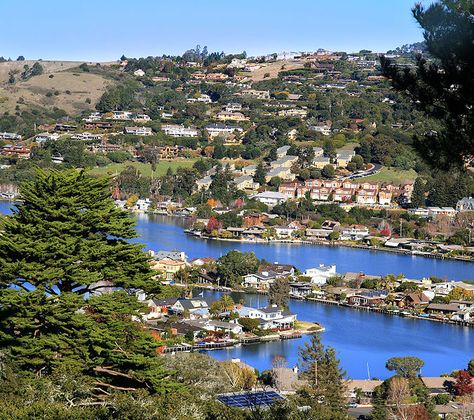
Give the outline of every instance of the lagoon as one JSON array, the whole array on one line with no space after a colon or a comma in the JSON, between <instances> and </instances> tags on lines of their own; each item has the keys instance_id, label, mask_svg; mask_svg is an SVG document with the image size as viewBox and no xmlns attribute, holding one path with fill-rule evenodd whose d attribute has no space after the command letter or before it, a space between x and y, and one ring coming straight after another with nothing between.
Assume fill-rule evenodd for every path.
<instances>
[{"instance_id":1,"label":"lagoon","mask_svg":"<svg viewBox=\"0 0 474 420\"><path fill-rule=\"evenodd\" d=\"M394 356L414 355L426 361L422 371L423 375L434 376L465 367L469 359L474 357L474 329L416 319L410 319L313 302L292 300L290 304L290 310L297 313L300 320L320 322L326 329L323 335L323 342L335 348L348 375L353 378L367 378L370 370L370 377L385 378L391 375L384 367L387 359ZM403 273L409 278L420 278L434 275L451 280L474 280L474 263L449 260L443 260L350 248L312 245L280 244L259 244L206 240L187 235L183 232L184 220L166 216L137 214L137 231L140 237L133 240L144 243L145 249L158 250L169 250L178 249L183 251L191 258L210 256L217 258L232 249L255 252L258 258L276 262L292 264L303 270L321 264L336 264L339 273L352 271L383 275L391 273ZM283 355L291 366L296 365L298 348L308 337L297 339L250 345L209 352L212 356L220 360L238 358L260 370L269 369L274 356ZM265 296L238 293L234 297L236 301L243 299L250 305L260 307L266 304ZM0 201L0 213L9 213L12 203ZM219 292L205 291L205 296L218 298Z\"/></svg>"}]
</instances>

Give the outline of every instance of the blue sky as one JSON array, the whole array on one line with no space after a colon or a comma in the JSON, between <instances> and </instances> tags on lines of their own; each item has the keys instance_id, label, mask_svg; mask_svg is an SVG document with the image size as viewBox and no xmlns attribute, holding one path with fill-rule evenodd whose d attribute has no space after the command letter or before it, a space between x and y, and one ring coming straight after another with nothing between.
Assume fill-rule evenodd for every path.
<instances>
[{"instance_id":1,"label":"blue sky","mask_svg":"<svg viewBox=\"0 0 474 420\"><path fill-rule=\"evenodd\" d=\"M118 59L122 54L132 57L181 53L197 44L208 46L209 51L239 52L246 50L249 55L286 51L310 51L322 48L333 50L358 51L364 48L382 52L401 45L422 40L422 33L410 12L415 0L155 0L0 0L0 14L2 21L0 28L0 56L16 58L20 54L29 59L69 59L101 61Z\"/></svg>"}]
</instances>

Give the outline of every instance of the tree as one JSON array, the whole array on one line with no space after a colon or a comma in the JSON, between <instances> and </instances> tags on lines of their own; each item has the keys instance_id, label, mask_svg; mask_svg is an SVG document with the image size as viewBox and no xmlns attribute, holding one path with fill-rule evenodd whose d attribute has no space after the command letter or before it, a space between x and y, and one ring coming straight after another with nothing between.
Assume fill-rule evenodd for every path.
<instances>
[{"instance_id":1,"label":"tree","mask_svg":"<svg viewBox=\"0 0 474 420\"><path fill-rule=\"evenodd\" d=\"M260 262L253 252L240 252L235 250L231 250L225 255L219 258L217 262L217 274L225 285L229 286L240 284L244 275L255 272L258 268Z\"/></svg>"},{"instance_id":2,"label":"tree","mask_svg":"<svg viewBox=\"0 0 474 420\"><path fill-rule=\"evenodd\" d=\"M17 61L25 61L25 57L21 55L17 58Z\"/></svg>"},{"instance_id":3,"label":"tree","mask_svg":"<svg viewBox=\"0 0 474 420\"><path fill-rule=\"evenodd\" d=\"M346 418L347 414L345 394L346 387L344 379L345 373L339 365L335 350L331 347L325 347L322 342L319 333L311 336L309 342L305 342L304 346L299 349L299 361L301 368L301 377L307 381L305 386L297 391L297 395L300 405L306 405L311 407L311 413L307 413L309 418L336 419Z\"/></svg>"},{"instance_id":4,"label":"tree","mask_svg":"<svg viewBox=\"0 0 474 420\"><path fill-rule=\"evenodd\" d=\"M467 370L470 375L474 377L474 358L472 359L468 362L468 365Z\"/></svg>"},{"instance_id":5,"label":"tree","mask_svg":"<svg viewBox=\"0 0 474 420\"><path fill-rule=\"evenodd\" d=\"M265 185L266 181L265 177L266 173L264 169L262 161L261 163L260 161L256 168L256 171L253 178L254 182L255 182L261 185Z\"/></svg>"},{"instance_id":6,"label":"tree","mask_svg":"<svg viewBox=\"0 0 474 420\"><path fill-rule=\"evenodd\" d=\"M126 240L135 237L134 222L126 213L116 207L111 197L107 179L87 177L83 171L38 170L34 179L23 184L20 190L21 202L12 215L4 218L4 231L0 238L0 263L2 267L0 275L0 350L8 348L9 358L15 370L28 377L53 375L58 369L86 376L95 388L96 396L107 397L111 390L146 390L150 392L162 392L171 386L156 354L158 343L143 327L139 320L144 307L135 297L135 291L157 292L159 288L153 280L147 257L139 244L131 244Z\"/></svg>"},{"instance_id":7,"label":"tree","mask_svg":"<svg viewBox=\"0 0 474 420\"><path fill-rule=\"evenodd\" d=\"M472 158L474 147L474 130L473 99L474 73L473 69L474 59L474 24L472 19L474 8L472 2L460 0L439 0L426 7L418 3L413 10L413 15L423 29L427 48L433 59L429 61L423 56L418 56L416 70L400 69L390 60L383 57L381 61L384 74L390 78L395 89L406 93L415 105L428 116L440 122L442 129L428 132L425 136L415 138L415 146L428 161L439 167L462 166L464 162Z\"/></svg>"},{"instance_id":8,"label":"tree","mask_svg":"<svg viewBox=\"0 0 474 420\"><path fill-rule=\"evenodd\" d=\"M464 370L460 370L455 374L456 381L454 385L454 390L455 388L456 395L461 396L469 395L474 393L474 385L472 382L473 378L468 371Z\"/></svg>"},{"instance_id":9,"label":"tree","mask_svg":"<svg viewBox=\"0 0 474 420\"><path fill-rule=\"evenodd\" d=\"M280 308L287 308L288 304L290 289L289 280L286 278L277 278L270 286L268 294L269 303L275 305L276 305Z\"/></svg>"},{"instance_id":10,"label":"tree","mask_svg":"<svg viewBox=\"0 0 474 420\"><path fill-rule=\"evenodd\" d=\"M254 332L259 328L260 324L259 320L255 318L240 317L238 321L241 326L243 327L244 331L250 332Z\"/></svg>"},{"instance_id":11,"label":"tree","mask_svg":"<svg viewBox=\"0 0 474 420\"><path fill-rule=\"evenodd\" d=\"M395 371L397 375L398 375L404 378L415 378L418 374L420 370L424 365L424 361L416 357L409 356L405 357L394 357L389 359L386 364L386 368L391 371Z\"/></svg>"},{"instance_id":12,"label":"tree","mask_svg":"<svg viewBox=\"0 0 474 420\"><path fill-rule=\"evenodd\" d=\"M417 177L415 181L411 198L411 207L415 208L424 207L426 202L426 180L425 180L421 177Z\"/></svg>"},{"instance_id":13,"label":"tree","mask_svg":"<svg viewBox=\"0 0 474 420\"><path fill-rule=\"evenodd\" d=\"M220 222L213 216L209 218L206 228L207 231L210 232L214 230L219 230L221 226Z\"/></svg>"},{"instance_id":14,"label":"tree","mask_svg":"<svg viewBox=\"0 0 474 420\"><path fill-rule=\"evenodd\" d=\"M335 170L333 166L334 165L328 164L324 166L321 172L322 176L329 179L333 178L335 174Z\"/></svg>"}]
</instances>

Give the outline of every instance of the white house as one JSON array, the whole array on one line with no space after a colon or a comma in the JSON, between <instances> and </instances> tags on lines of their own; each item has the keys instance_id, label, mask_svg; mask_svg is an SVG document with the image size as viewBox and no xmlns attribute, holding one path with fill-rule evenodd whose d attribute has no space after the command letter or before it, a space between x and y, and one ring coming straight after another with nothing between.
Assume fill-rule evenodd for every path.
<instances>
[{"instance_id":1,"label":"white house","mask_svg":"<svg viewBox=\"0 0 474 420\"><path fill-rule=\"evenodd\" d=\"M134 207L138 210L143 211L147 211L152 203L150 199L148 198L144 199L138 199Z\"/></svg>"},{"instance_id":2,"label":"white house","mask_svg":"<svg viewBox=\"0 0 474 420\"><path fill-rule=\"evenodd\" d=\"M271 271L263 271L263 272L247 274L248 275L243 276L243 283L244 287L252 287L258 289L264 289L264 290L268 289L271 284L278 278L282 276L275 272Z\"/></svg>"},{"instance_id":3,"label":"white house","mask_svg":"<svg viewBox=\"0 0 474 420\"><path fill-rule=\"evenodd\" d=\"M124 131L126 135L127 134L134 135L148 136L152 135L152 128L150 127L146 127L136 126L134 127L125 127Z\"/></svg>"},{"instance_id":4,"label":"white house","mask_svg":"<svg viewBox=\"0 0 474 420\"><path fill-rule=\"evenodd\" d=\"M290 150L290 146L289 145L285 145L278 148L277 149L277 158L279 159L287 155L288 151Z\"/></svg>"},{"instance_id":5,"label":"white house","mask_svg":"<svg viewBox=\"0 0 474 420\"><path fill-rule=\"evenodd\" d=\"M162 131L166 133L165 134L170 136L173 137L197 137L198 135L198 131L196 128L190 127L184 127L183 125L171 124L167 124L162 126Z\"/></svg>"},{"instance_id":6,"label":"white house","mask_svg":"<svg viewBox=\"0 0 474 420\"><path fill-rule=\"evenodd\" d=\"M315 284L322 285L326 283L327 279L336 275L336 265L325 266L324 264L320 264L319 267L307 269L303 275L311 278L311 283Z\"/></svg>"},{"instance_id":7,"label":"white house","mask_svg":"<svg viewBox=\"0 0 474 420\"><path fill-rule=\"evenodd\" d=\"M291 328L298 317L294 314L282 310L275 305L257 309L258 308L247 307L240 305L236 305L234 311L238 313L240 317L244 318L259 319L260 323L260 328L264 329L281 328Z\"/></svg>"},{"instance_id":8,"label":"white house","mask_svg":"<svg viewBox=\"0 0 474 420\"><path fill-rule=\"evenodd\" d=\"M199 320L189 320L185 321L186 324L209 331L213 331L217 332L220 331L225 333L242 334L242 327L240 324L232 322L228 322L213 320L207 320L201 319Z\"/></svg>"},{"instance_id":9,"label":"white house","mask_svg":"<svg viewBox=\"0 0 474 420\"><path fill-rule=\"evenodd\" d=\"M252 198L254 198L258 201L262 202L270 207L280 204L287 201L288 197L284 194L277 192L268 191L264 191L253 196Z\"/></svg>"},{"instance_id":10,"label":"white house","mask_svg":"<svg viewBox=\"0 0 474 420\"><path fill-rule=\"evenodd\" d=\"M344 228L342 229L340 239L343 240L361 240L366 237L369 236L369 231L367 227L362 225L351 225L350 227Z\"/></svg>"},{"instance_id":11,"label":"white house","mask_svg":"<svg viewBox=\"0 0 474 420\"><path fill-rule=\"evenodd\" d=\"M464 198L458 201L456 205L456 210L459 211L474 211L474 198L472 197L464 197Z\"/></svg>"}]
</instances>

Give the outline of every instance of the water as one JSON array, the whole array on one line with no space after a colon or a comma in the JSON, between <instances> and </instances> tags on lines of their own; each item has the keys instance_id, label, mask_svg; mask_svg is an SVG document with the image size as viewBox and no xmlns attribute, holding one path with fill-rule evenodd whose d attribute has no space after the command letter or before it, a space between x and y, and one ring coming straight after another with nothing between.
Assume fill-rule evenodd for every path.
<instances>
[{"instance_id":1,"label":"water","mask_svg":"<svg viewBox=\"0 0 474 420\"><path fill-rule=\"evenodd\" d=\"M303 301L291 301L290 310L297 313L300 320L320 322L327 329L323 334L324 343L333 346L337 351L343 367L351 378L367 378L367 363L372 377L385 378L391 375L384 367L389 357L412 355L422 358L426 363L422 371L424 375L437 376L443 373L465 367L469 359L474 357L474 329L420 320L416 320ZM191 258L210 256L218 257L233 249L255 252L257 256L273 262L290 263L303 270L320 264L336 264L339 272L361 271L371 274L403 273L410 278L421 278L425 276L434 275L452 280L474 280L474 263L440 260L364 250L307 245L276 244L272 245L204 240L183 234L183 220L164 216L150 216L142 214L137 216L137 230L140 236L137 240L144 243L146 249L159 250L181 249ZM299 339L244 346L211 352L212 356L220 360L238 358L261 370L270 368L273 357L283 355L291 367L297 363L298 348L308 337ZM248 305L259 307L266 305L265 296L238 294L234 296L237 301L244 298ZM0 213L8 213L11 203L0 201ZM220 293L205 291L207 297L218 297Z\"/></svg>"},{"instance_id":2,"label":"water","mask_svg":"<svg viewBox=\"0 0 474 420\"><path fill-rule=\"evenodd\" d=\"M299 320L318 322L325 327L322 337L324 344L335 348L348 377L360 379L367 378L369 367L371 377L386 379L393 374L384 368L386 361L393 356L417 356L426 362L421 372L425 376L436 376L466 367L468 362L474 355L474 330L468 327L462 327L434 322L386 315L308 301L290 300L290 310L298 315ZM309 338L305 335L300 339L277 341L242 346L209 352L215 359L222 360L238 358L261 371L270 368L274 356L284 356L291 367L298 363L298 349ZM232 296L236 302L244 299L247 305L258 307L266 306L266 296L238 293L233 293ZM203 296L217 299L221 293L205 290Z\"/></svg>"}]
</instances>

